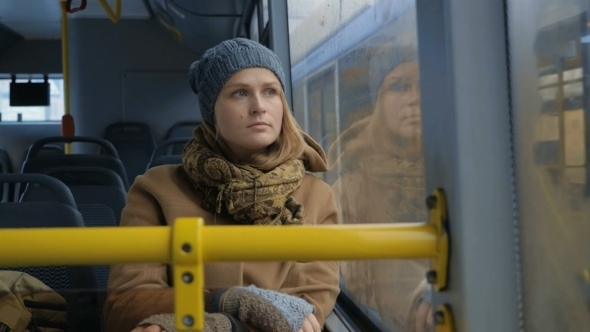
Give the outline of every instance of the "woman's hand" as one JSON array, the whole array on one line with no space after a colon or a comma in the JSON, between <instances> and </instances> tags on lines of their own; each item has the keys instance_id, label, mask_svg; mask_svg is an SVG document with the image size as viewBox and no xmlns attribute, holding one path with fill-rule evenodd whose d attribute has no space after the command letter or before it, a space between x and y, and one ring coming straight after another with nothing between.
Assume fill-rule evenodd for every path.
<instances>
[{"instance_id":1,"label":"woman's hand","mask_svg":"<svg viewBox=\"0 0 590 332\"><path fill-rule=\"evenodd\" d=\"M301 328L298 332L321 332L321 327L314 314L310 314L306 316L306 317Z\"/></svg>"},{"instance_id":2,"label":"woman's hand","mask_svg":"<svg viewBox=\"0 0 590 332\"><path fill-rule=\"evenodd\" d=\"M416 332L424 332L433 331L433 312L431 303L424 301L418 306L416 311L415 320Z\"/></svg>"},{"instance_id":3,"label":"woman's hand","mask_svg":"<svg viewBox=\"0 0 590 332\"><path fill-rule=\"evenodd\" d=\"M139 326L132 330L131 332L166 332L161 326L157 325L150 325L148 326Z\"/></svg>"},{"instance_id":4,"label":"woman's hand","mask_svg":"<svg viewBox=\"0 0 590 332\"><path fill-rule=\"evenodd\" d=\"M260 288L251 285L246 287L239 286L235 286L222 293L212 293L206 297L206 311L210 306L213 311L231 315L238 318L242 322L256 328L260 328L265 331L298 331L297 327L304 332L320 332L319 325L316 318L311 315L315 309L312 305L301 298L284 293ZM219 296L221 300L216 300Z\"/></svg>"}]
</instances>

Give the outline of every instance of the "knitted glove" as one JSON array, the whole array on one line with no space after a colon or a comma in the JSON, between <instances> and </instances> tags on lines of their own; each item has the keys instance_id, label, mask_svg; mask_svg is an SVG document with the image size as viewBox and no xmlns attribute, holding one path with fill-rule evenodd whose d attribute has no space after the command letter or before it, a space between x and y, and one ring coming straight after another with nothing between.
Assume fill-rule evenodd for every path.
<instances>
[{"instance_id":1,"label":"knitted glove","mask_svg":"<svg viewBox=\"0 0 590 332\"><path fill-rule=\"evenodd\" d=\"M205 322L203 332L249 332L249 329L244 324L228 314L218 313L205 313ZM174 314L156 314L158 315L153 315L148 318L143 320L138 326L160 325L166 332L176 332L174 324Z\"/></svg>"},{"instance_id":2,"label":"knitted glove","mask_svg":"<svg viewBox=\"0 0 590 332\"><path fill-rule=\"evenodd\" d=\"M314 307L303 299L279 292L261 289L252 285L247 287L233 287L228 290L219 291L206 294L206 312L221 312L236 316L243 322L257 328L264 332L288 332L290 331L297 332L302 326L306 316L314 312Z\"/></svg>"}]
</instances>

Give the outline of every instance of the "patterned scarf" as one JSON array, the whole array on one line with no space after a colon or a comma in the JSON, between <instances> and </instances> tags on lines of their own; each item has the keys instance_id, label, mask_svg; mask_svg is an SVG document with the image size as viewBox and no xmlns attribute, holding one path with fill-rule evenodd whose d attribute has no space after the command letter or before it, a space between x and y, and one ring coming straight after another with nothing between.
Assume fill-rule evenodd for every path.
<instances>
[{"instance_id":1,"label":"patterned scarf","mask_svg":"<svg viewBox=\"0 0 590 332\"><path fill-rule=\"evenodd\" d=\"M382 192L391 189L397 198L395 201L390 200L390 213L397 222L423 222L427 220L427 213L424 201L426 196L423 159L413 162L393 156L375 155L370 156L366 156L359 162L360 170L364 177L382 189L377 191Z\"/></svg>"},{"instance_id":2,"label":"patterned scarf","mask_svg":"<svg viewBox=\"0 0 590 332\"><path fill-rule=\"evenodd\" d=\"M197 136L187 144L183 152L182 161L183 170L191 180L199 192L203 194L203 208L210 212L227 216L242 224L273 225L303 224L305 220L303 206L290 195L301 185L305 172L303 160L293 160L281 164L269 172L264 172L249 166L232 163L210 149L206 140Z\"/></svg>"},{"instance_id":3,"label":"patterned scarf","mask_svg":"<svg viewBox=\"0 0 590 332\"><path fill-rule=\"evenodd\" d=\"M398 154L405 149L397 145L393 136L383 130L383 126L374 116L369 116L355 123L342 134L329 150L331 167L335 168L339 165L341 174L358 172L362 175L363 181L371 190L367 195L372 197L358 197L359 204L370 207L370 213L376 213L375 220L388 220L396 222L423 222L427 220L427 212L424 201L426 193L425 187L424 162L422 158L412 162ZM386 204L377 204L376 201L382 201ZM384 213L387 218L383 218Z\"/></svg>"}]
</instances>

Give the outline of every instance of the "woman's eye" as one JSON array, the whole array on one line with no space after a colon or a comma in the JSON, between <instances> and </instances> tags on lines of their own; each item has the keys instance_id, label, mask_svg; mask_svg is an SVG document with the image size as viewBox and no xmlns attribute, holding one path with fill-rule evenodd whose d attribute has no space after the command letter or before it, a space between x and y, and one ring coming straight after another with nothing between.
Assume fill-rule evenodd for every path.
<instances>
[{"instance_id":1,"label":"woman's eye","mask_svg":"<svg viewBox=\"0 0 590 332\"><path fill-rule=\"evenodd\" d=\"M234 92L234 94L232 94L236 97L242 97L246 96L246 95L245 91L241 90Z\"/></svg>"},{"instance_id":2,"label":"woman's eye","mask_svg":"<svg viewBox=\"0 0 590 332\"><path fill-rule=\"evenodd\" d=\"M399 83L395 83L390 86L390 91L402 92L410 89L410 84L405 82L397 82Z\"/></svg>"},{"instance_id":3,"label":"woman's eye","mask_svg":"<svg viewBox=\"0 0 590 332\"><path fill-rule=\"evenodd\" d=\"M266 95L271 96L276 94L276 91L273 89L267 89L266 91Z\"/></svg>"}]
</instances>

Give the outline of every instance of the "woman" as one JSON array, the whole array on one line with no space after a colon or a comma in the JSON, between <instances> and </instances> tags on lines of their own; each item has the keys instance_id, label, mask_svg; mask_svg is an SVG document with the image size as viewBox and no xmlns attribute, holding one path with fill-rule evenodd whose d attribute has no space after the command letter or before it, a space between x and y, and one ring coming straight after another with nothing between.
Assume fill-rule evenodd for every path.
<instances>
[{"instance_id":1,"label":"woman","mask_svg":"<svg viewBox=\"0 0 590 332\"><path fill-rule=\"evenodd\" d=\"M419 89L419 68L416 59L417 54L414 47L397 45L391 43L379 46L369 63L370 87L372 94L376 100L374 113L354 124L339 137L329 151L330 160L339 171L340 176L333 186L344 223L380 223L423 222L427 220L427 213L424 201L426 197L422 148L421 115ZM386 261L370 261L342 262L341 269L346 290L359 302L376 309L384 326L392 331L423 331L431 318L428 297L428 289L423 279L428 266L426 260L390 260Z\"/></svg>"},{"instance_id":2,"label":"woman","mask_svg":"<svg viewBox=\"0 0 590 332\"><path fill-rule=\"evenodd\" d=\"M327 170L325 156L318 144L301 131L290 111L284 95L284 76L279 59L272 51L253 41L239 38L226 41L208 50L190 69L190 85L198 95L203 124L195 129L192 140L184 148L181 165L156 167L139 176L129 191L127 204L122 213L122 226L172 225L177 217L200 216L210 225L266 225L337 224L337 211L330 187L305 171L320 172ZM275 262L210 263L205 265L206 310L206 331L318 331L333 308L338 292L338 264L334 262L292 262ZM170 286L170 266L163 264L113 265L109 280L109 293L104 310L108 331L172 331L173 290ZM260 317L259 312L266 312L268 316Z\"/></svg>"}]
</instances>

